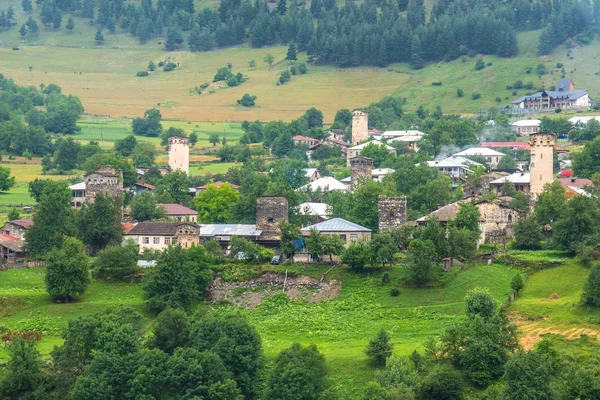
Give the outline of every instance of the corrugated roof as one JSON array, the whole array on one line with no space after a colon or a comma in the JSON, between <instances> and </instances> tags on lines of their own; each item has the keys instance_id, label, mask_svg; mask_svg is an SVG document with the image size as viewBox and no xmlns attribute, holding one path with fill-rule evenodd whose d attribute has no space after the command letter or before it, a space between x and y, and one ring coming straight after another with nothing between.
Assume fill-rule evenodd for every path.
<instances>
[{"instance_id":1,"label":"corrugated roof","mask_svg":"<svg viewBox=\"0 0 600 400\"><path fill-rule=\"evenodd\" d=\"M20 239L10 235L4 233L0 233L0 246L2 246L14 251L18 252L22 252L23 244L24 246L24 241Z\"/></svg>"},{"instance_id":2,"label":"corrugated roof","mask_svg":"<svg viewBox=\"0 0 600 400\"><path fill-rule=\"evenodd\" d=\"M71 190L85 190L86 188L86 184L85 182L82 182L69 186L70 191Z\"/></svg>"},{"instance_id":3,"label":"corrugated roof","mask_svg":"<svg viewBox=\"0 0 600 400\"><path fill-rule=\"evenodd\" d=\"M200 236L204 237L219 236L254 236L259 237L263 231L257 230L256 225L246 224L204 224L200 226Z\"/></svg>"},{"instance_id":4,"label":"corrugated roof","mask_svg":"<svg viewBox=\"0 0 600 400\"><path fill-rule=\"evenodd\" d=\"M177 204L173 204L167 203L169 204L157 204L157 206L162 207L165 209L165 215L169 216L176 215L198 215L197 211L191 209L187 207Z\"/></svg>"},{"instance_id":5,"label":"corrugated roof","mask_svg":"<svg viewBox=\"0 0 600 400\"><path fill-rule=\"evenodd\" d=\"M503 184L508 181L509 182L517 184L526 184L530 183L530 173L525 173L517 172L512 174L490 182L490 184Z\"/></svg>"},{"instance_id":6,"label":"corrugated roof","mask_svg":"<svg viewBox=\"0 0 600 400\"><path fill-rule=\"evenodd\" d=\"M304 232L309 232L314 229L320 232L371 232L371 230L367 228L363 227L359 225L338 217L309 226L301 229Z\"/></svg>"},{"instance_id":7,"label":"corrugated roof","mask_svg":"<svg viewBox=\"0 0 600 400\"><path fill-rule=\"evenodd\" d=\"M296 190L305 190L310 189L314 191L320 189L324 191L340 190L344 191L348 189L347 185L344 184L333 177L322 177L301 187Z\"/></svg>"},{"instance_id":8,"label":"corrugated roof","mask_svg":"<svg viewBox=\"0 0 600 400\"><path fill-rule=\"evenodd\" d=\"M375 140L370 140L372 141L367 142L351 147L350 146L350 150L362 150L366 147L371 144L378 146L384 145L386 149L395 151L395 148L394 148L379 141Z\"/></svg>"},{"instance_id":9,"label":"corrugated roof","mask_svg":"<svg viewBox=\"0 0 600 400\"><path fill-rule=\"evenodd\" d=\"M471 148L464 150L453 155L458 156L504 156L505 154L497 151L490 148Z\"/></svg>"},{"instance_id":10,"label":"corrugated roof","mask_svg":"<svg viewBox=\"0 0 600 400\"><path fill-rule=\"evenodd\" d=\"M559 180L562 186L566 188L567 187L574 187L582 189L586 187L589 187L594 188L594 184L593 184L592 180L584 178L559 178Z\"/></svg>"},{"instance_id":11,"label":"corrugated roof","mask_svg":"<svg viewBox=\"0 0 600 400\"><path fill-rule=\"evenodd\" d=\"M138 186L151 190L155 190L156 188L156 187L150 184L149 184L142 182L136 182L136 184L134 185Z\"/></svg>"}]
</instances>

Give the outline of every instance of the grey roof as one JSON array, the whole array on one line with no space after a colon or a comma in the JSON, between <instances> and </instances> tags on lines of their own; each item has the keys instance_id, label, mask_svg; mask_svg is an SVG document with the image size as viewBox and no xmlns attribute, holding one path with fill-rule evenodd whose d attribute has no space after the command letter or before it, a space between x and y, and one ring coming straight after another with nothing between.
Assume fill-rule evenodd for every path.
<instances>
[{"instance_id":1,"label":"grey roof","mask_svg":"<svg viewBox=\"0 0 600 400\"><path fill-rule=\"evenodd\" d=\"M256 225L246 224L203 224L200 228L200 237L223 236L260 236L263 231L257 230Z\"/></svg>"},{"instance_id":2,"label":"grey roof","mask_svg":"<svg viewBox=\"0 0 600 400\"><path fill-rule=\"evenodd\" d=\"M583 96L588 94L588 91L584 89L580 90L564 91L545 91L522 97L512 102L512 104L518 104L525 101L540 101L543 94L548 96L552 99L564 99L575 100Z\"/></svg>"},{"instance_id":3,"label":"grey roof","mask_svg":"<svg viewBox=\"0 0 600 400\"><path fill-rule=\"evenodd\" d=\"M320 232L371 232L371 230L341 218L334 218L329 220L322 222L303 228L302 227L302 231L309 231L314 229Z\"/></svg>"},{"instance_id":4,"label":"grey roof","mask_svg":"<svg viewBox=\"0 0 600 400\"><path fill-rule=\"evenodd\" d=\"M561 78L563 79L559 79L556 89L558 91L568 91L571 83L571 79L567 78Z\"/></svg>"}]
</instances>

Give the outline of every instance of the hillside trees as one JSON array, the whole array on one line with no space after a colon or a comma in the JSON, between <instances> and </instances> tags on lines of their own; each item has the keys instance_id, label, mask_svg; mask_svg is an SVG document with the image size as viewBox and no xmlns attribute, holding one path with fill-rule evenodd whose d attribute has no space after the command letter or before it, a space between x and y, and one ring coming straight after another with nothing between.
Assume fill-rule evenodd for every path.
<instances>
[{"instance_id":1,"label":"hillside trees","mask_svg":"<svg viewBox=\"0 0 600 400\"><path fill-rule=\"evenodd\" d=\"M94 198L94 202L83 206L79 212L78 221L78 231L81 239L90 249L92 254L110 244L114 245L120 244L123 232L121 221L122 208L120 199L115 199L102 193L97 193Z\"/></svg>"},{"instance_id":2,"label":"hillside trees","mask_svg":"<svg viewBox=\"0 0 600 400\"><path fill-rule=\"evenodd\" d=\"M40 353L36 348L36 341L33 339L26 339L24 335L14 335L5 347L10 358L6 365L6 372L3 380L0 381L0 395L4 398L43 398L47 382L47 378L42 371L44 362Z\"/></svg>"},{"instance_id":3,"label":"hillside trees","mask_svg":"<svg viewBox=\"0 0 600 400\"><path fill-rule=\"evenodd\" d=\"M140 194L135 196L130 203L131 216L134 220L139 222L160 219L164 217L164 208L158 206L154 195L149 191L145 191Z\"/></svg>"},{"instance_id":4,"label":"hillside trees","mask_svg":"<svg viewBox=\"0 0 600 400\"><path fill-rule=\"evenodd\" d=\"M198 223L224 223L230 218L232 210L240 196L238 191L233 189L230 184L224 183L218 188L213 184L208 184L206 189L197 194L194 200L195 208L198 212Z\"/></svg>"},{"instance_id":5,"label":"hillside trees","mask_svg":"<svg viewBox=\"0 0 600 400\"><path fill-rule=\"evenodd\" d=\"M135 118L132 122L132 129L134 134L143 136L154 137L158 137L162 131L162 126L160 122L162 117L159 110L155 109L151 109L145 111L143 118Z\"/></svg>"},{"instance_id":6,"label":"hillside trees","mask_svg":"<svg viewBox=\"0 0 600 400\"><path fill-rule=\"evenodd\" d=\"M63 245L62 249L54 249L48 254L47 261L45 281L47 291L53 299L63 300L67 302L70 300L75 300L85 292L90 282L90 279L88 266L89 262L82 243L78 240L74 238L66 238Z\"/></svg>"}]
</instances>

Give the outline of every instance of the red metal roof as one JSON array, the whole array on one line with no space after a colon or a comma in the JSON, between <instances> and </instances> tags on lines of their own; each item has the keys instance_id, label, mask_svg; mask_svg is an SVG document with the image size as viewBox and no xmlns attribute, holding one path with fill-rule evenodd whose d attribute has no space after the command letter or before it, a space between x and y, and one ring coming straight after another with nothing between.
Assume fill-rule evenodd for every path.
<instances>
[{"instance_id":1,"label":"red metal roof","mask_svg":"<svg viewBox=\"0 0 600 400\"><path fill-rule=\"evenodd\" d=\"M18 220L8 221L14 224L22 227L26 229L34 225L33 219L31 216L30 218Z\"/></svg>"},{"instance_id":2,"label":"red metal roof","mask_svg":"<svg viewBox=\"0 0 600 400\"><path fill-rule=\"evenodd\" d=\"M572 176L573 174L573 170L569 169L567 169L562 171L558 174L559 178L567 178Z\"/></svg>"},{"instance_id":3,"label":"red metal roof","mask_svg":"<svg viewBox=\"0 0 600 400\"><path fill-rule=\"evenodd\" d=\"M187 207L177 204L159 204L156 206L162 206L165 210L165 215L169 216L176 215L198 215L197 211L191 209Z\"/></svg>"}]
</instances>

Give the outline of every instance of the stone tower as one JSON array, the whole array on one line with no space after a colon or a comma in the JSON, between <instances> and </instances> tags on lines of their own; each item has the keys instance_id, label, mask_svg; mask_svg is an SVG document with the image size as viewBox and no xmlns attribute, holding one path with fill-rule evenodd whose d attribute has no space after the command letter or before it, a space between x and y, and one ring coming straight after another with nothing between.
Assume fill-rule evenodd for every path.
<instances>
[{"instance_id":1,"label":"stone tower","mask_svg":"<svg viewBox=\"0 0 600 400\"><path fill-rule=\"evenodd\" d=\"M85 202L89 204L94 202L96 194L101 193L117 199L121 199L123 191L123 179L121 171L109 166L102 166L102 167L90 174L84 177L85 187Z\"/></svg>"},{"instance_id":2,"label":"stone tower","mask_svg":"<svg viewBox=\"0 0 600 400\"><path fill-rule=\"evenodd\" d=\"M196 224L192 223L183 223L177 225L176 230L177 243L181 244L182 248L190 248L194 245L198 245L200 236L200 226Z\"/></svg>"},{"instance_id":3,"label":"stone tower","mask_svg":"<svg viewBox=\"0 0 600 400\"><path fill-rule=\"evenodd\" d=\"M406 197L395 197L379 196L378 201L378 211L379 231L382 232L391 230L397 228L406 223L407 219L406 211L407 201Z\"/></svg>"},{"instance_id":4,"label":"stone tower","mask_svg":"<svg viewBox=\"0 0 600 400\"><path fill-rule=\"evenodd\" d=\"M189 173L189 139L185 137L178 137L174 136L169 138L168 143L168 162L169 168L171 172L177 171L181 171L187 174Z\"/></svg>"},{"instance_id":5,"label":"stone tower","mask_svg":"<svg viewBox=\"0 0 600 400\"><path fill-rule=\"evenodd\" d=\"M543 190L545 184L552 183L554 179L553 168L554 134L539 133L530 135L531 156L530 161L530 191L533 198L537 197Z\"/></svg>"},{"instance_id":6,"label":"stone tower","mask_svg":"<svg viewBox=\"0 0 600 400\"><path fill-rule=\"evenodd\" d=\"M358 185L360 181L365 180L372 180L373 159L368 157L361 156L357 156L350 159L351 173L351 188L354 189Z\"/></svg>"},{"instance_id":7,"label":"stone tower","mask_svg":"<svg viewBox=\"0 0 600 400\"><path fill-rule=\"evenodd\" d=\"M288 222L289 213L288 206L288 201L286 197L282 196L257 196L256 213L256 229L261 231L260 240L263 241L279 241L281 234L279 224L282 220Z\"/></svg>"},{"instance_id":8,"label":"stone tower","mask_svg":"<svg viewBox=\"0 0 600 400\"><path fill-rule=\"evenodd\" d=\"M357 145L362 142L366 141L368 138L368 112L361 110L353 110L352 117L352 144L353 146Z\"/></svg>"}]
</instances>

